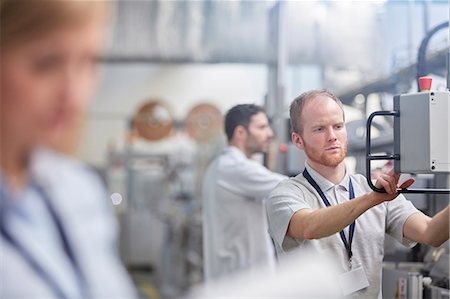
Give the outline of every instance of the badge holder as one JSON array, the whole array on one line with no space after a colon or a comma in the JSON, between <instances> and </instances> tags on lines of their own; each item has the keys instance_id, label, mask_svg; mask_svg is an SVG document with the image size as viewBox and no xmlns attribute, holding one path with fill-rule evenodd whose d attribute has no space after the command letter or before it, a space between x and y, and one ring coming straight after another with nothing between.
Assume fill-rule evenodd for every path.
<instances>
[{"instance_id":1,"label":"badge holder","mask_svg":"<svg viewBox=\"0 0 450 299\"><path fill-rule=\"evenodd\" d=\"M344 273L339 276L339 283L341 287L344 296L347 296L353 293L368 287L369 283L364 269L360 264L356 264L353 268L352 266L349 271Z\"/></svg>"}]
</instances>

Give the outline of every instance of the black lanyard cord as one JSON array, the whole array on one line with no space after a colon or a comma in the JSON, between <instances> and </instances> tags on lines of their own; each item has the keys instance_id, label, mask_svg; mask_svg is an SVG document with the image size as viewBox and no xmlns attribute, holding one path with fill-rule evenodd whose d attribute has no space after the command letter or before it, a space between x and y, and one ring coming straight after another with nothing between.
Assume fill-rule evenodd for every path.
<instances>
[{"instance_id":1,"label":"black lanyard cord","mask_svg":"<svg viewBox=\"0 0 450 299\"><path fill-rule=\"evenodd\" d=\"M349 233L349 237L348 242L343 230L340 231L339 234L342 241L343 242L347 252L348 258L351 261L353 254L352 249L352 245L355 228L356 222L354 221L350 224ZM312 186L318 193L324 203L328 207L332 206L325 195L316 182L309 173L305 167L303 174L305 178ZM353 185L350 177L349 180L349 198L350 200L355 197L354 192Z\"/></svg>"}]
</instances>

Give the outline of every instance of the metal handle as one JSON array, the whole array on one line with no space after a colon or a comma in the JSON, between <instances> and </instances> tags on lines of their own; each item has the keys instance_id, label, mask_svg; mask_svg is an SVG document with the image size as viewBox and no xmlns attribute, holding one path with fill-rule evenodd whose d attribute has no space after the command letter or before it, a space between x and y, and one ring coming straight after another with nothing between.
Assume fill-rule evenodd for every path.
<instances>
[{"instance_id":1,"label":"metal handle","mask_svg":"<svg viewBox=\"0 0 450 299\"><path fill-rule=\"evenodd\" d=\"M379 188L374 185L371 180L371 160L400 160L400 154L372 155L371 152L371 129L373 118L376 116L390 116L399 117L401 113L397 110L393 110L391 111L379 111L372 113L369 117L367 121L366 130L366 177L368 184L372 190L381 193L386 193L386 190L383 188ZM450 194L450 189L402 189L398 188L396 192L403 193L409 193L432 194Z\"/></svg>"},{"instance_id":2,"label":"metal handle","mask_svg":"<svg viewBox=\"0 0 450 299\"><path fill-rule=\"evenodd\" d=\"M374 185L371 180L371 160L399 160L399 155L392 154L380 155L371 155L371 129L373 118L376 116L398 116L400 112L396 111L378 111L373 113L369 117L367 121L366 130L366 178L369 185L371 189L377 192L382 193L386 193L386 190L383 188L379 188Z\"/></svg>"}]
</instances>

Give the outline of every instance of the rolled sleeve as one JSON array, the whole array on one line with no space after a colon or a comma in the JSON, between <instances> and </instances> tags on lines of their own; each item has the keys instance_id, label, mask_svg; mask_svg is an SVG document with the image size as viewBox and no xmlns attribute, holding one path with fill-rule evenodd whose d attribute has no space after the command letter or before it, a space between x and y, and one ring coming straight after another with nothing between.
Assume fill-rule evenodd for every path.
<instances>
[{"instance_id":1,"label":"rolled sleeve","mask_svg":"<svg viewBox=\"0 0 450 299\"><path fill-rule=\"evenodd\" d=\"M291 180L286 180L279 184L270 195L266 203L267 207L268 220L269 228L269 232L278 250L283 250L283 243L286 236L289 223L294 213L302 209L311 209L310 205L303 200L304 196L303 191L300 189L293 190L293 188L289 186Z\"/></svg>"},{"instance_id":2,"label":"rolled sleeve","mask_svg":"<svg viewBox=\"0 0 450 299\"><path fill-rule=\"evenodd\" d=\"M404 196L400 194L397 198L387 203L386 228L386 232L394 238L405 246L410 248L416 245L418 243L404 237L403 231L404 225L407 219L413 214L419 212L410 201L407 200Z\"/></svg>"}]
</instances>

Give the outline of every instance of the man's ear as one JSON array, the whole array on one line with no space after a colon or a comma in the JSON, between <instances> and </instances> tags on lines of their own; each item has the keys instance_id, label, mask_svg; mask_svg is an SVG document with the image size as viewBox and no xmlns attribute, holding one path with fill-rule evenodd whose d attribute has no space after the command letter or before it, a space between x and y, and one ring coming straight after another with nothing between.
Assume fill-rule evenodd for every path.
<instances>
[{"instance_id":1,"label":"man's ear","mask_svg":"<svg viewBox=\"0 0 450 299\"><path fill-rule=\"evenodd\" d=\"M245 138L247 134L247 130L241 125L239 125L235 127L234 133L234 137L240 140L244 139Z\"/></svg>"},{"instance_id":2,"label":"man's ear","mask_svg":"<svg viewBox=\"0 0 450 299\"><path fill-rule=\"evenodd\" d=\"M302 138L299 133L293 132L292 131L291 137L292 143L299 149L304 150L304 143Z\"/></svg>"}]
</instances>

